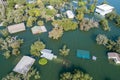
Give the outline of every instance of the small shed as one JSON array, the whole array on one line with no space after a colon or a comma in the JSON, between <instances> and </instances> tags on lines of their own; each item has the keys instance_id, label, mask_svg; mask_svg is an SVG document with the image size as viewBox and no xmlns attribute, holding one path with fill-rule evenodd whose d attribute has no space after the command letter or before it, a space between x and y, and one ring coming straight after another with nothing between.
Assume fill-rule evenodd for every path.
<instances>
[{"instance_id":1,"label":"small shed","mask_svg":"<svg viewBox=\"0 0 120 80\"><path fill-rule=\"evenodd\" d=\"M33 34L38 34L43 32L47 32L47 30L45 26L33 26L35 27L31 28Z\"/></svg>"},{"instance_id":2,"label":"small shed","mask_svg":"<svg viewBox=\"0 0 120 80\"><path fill-rule=\"evenodd\" d=\"M90 59L90 55L89 51L83 50L77 50L77 57L85 59Z\"/></svg>"},{"instance_id":3,"label":"small shed","mask_svg":"<svg viewBox=\"0 0 120 80\"><path fill-rule=\"evenodd\" d=\"M43 49L42 51L41 49L41 55L42 53L41 57L43 57L49 60L51 60L55 58L57 58L57 56L52 53L51 54L52 50L47 49Z\"/></svg>"},{"instance_id":4,"label":"small shed","mask_svg":"<svg viewBox=\"0 0 120 80\"><path fill-rule=\"evenodd\" d=\"M27 73L30 69L33 64L34 64L35 60L35 59L28 56L23 56L22 58L18 63L13 70L15 72L17 72L21 74L25 74L23 75L27 74Z\"/></svg>"},{"instance_id":5,"label":"small shed","mask_svg":"<svg viewBox=\"0 0 120 80\"><path fill-rule=\"evenodd\" d=\"M70 18L74 18L75 16L71 10L67 10L66 13L69 19Z\"/></svg>"},{"instance_id":6,"label":"small shed","mask_svg":"<svg viewBox=\"0 0 120 80\"><path fill-rule=\"evenodd\" d=\"M20 32L26 30L25 27L24 23L18 23L20 24L11 25L7 27L10 34L11 32L11 34L14 33Z\"/></svg>"}]
</instances>

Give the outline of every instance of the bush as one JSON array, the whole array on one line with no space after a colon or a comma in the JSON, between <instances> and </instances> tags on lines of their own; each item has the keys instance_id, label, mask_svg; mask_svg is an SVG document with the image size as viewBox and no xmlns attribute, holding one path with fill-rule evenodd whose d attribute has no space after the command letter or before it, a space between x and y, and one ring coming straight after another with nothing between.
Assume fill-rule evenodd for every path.
<instances>
[{"instance_id":1,"label":"bush","mask_svg":"<svg viewBox=\"0 0 120 80\"><path fill-rule=\"evenodd\" d=\"M46 60L48 59L43 58L39 60L39 64L42 65L46 65L48 61Z\"/></svg>"}]
</instances>

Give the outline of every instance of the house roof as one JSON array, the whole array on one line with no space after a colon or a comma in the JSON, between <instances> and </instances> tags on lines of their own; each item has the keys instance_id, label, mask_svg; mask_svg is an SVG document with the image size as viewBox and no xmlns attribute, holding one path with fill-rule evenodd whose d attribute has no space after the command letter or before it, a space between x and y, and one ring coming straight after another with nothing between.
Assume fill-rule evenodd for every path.
<instances>
[{"instance_id":1,"label":"house roof","mask_svg":"<svg viewBox=\"0 0 120 80\"><path fill-rule=\"evenodd\" d=\"M77 57L86 59L90 59L90 55L89 51L83 50L77 50Z\"/></svg>"},{"instance_id":2,"label":"house roof","mask_svg":"<svg viewBox=\"0 0 120 80\"><path fill-rule=\"evenodd\" d=\"M49 9L54 9L54 7L50 5L46 7Z\"/></svg>"},{"instance_id":3,"label":"house roof","mask_svg":"<svg viewBox=\"0 0 120 80\"><path fill-rule=\"evenodd\" d=\"M118 61L120 61L120 54L113 52L109 52L108 55L109 58L117 58Z\"/></svg>"},{"instance_id":4,"label":"house roof","mask_svg":"<svg viewBox=\"0 0 120 80\"><path fill-rule=\"evenodd\" d=\"M98 8L105 11L113 9L114 7L107 4L103 4L96 7Z\"/></svg>"},{"instance_id":5,"label":"house roof","mask_svg":"<svg viewBox=\"0 0 120 80\"><path fill-rule=\"evenodd\" d=\"M68 10L66 11L68 18L74 18L74 15L72 11L70 10Z\"/></svg>"},{"instance_id":6,"label":"house roof","mask_svg":"<svg viewBox=\"0 0 120 80\"><path fill-rule=\"evenodd\" d=\"M14 33L18 32L23 31L25 30L25 26L24 23L21 23L17 24L8 26L8 30L11 34Z\"/></svg>"},{"instance_id":7,"label":"house roof","mask_svg":"<svg viewBox=\"0 0 120 80\"><path fill-rule=\"evenodd\" d=\"M45 26L33 26L35 27L31 28L33 34L37 34L43 32L47 32L47 28L46 30Z\"/></svg>"},{"instance_id":8,"label":"house roof","mask_svg":"<svg viewBox=\"0 0 120 80\"><path fill-rule=\"evenodd\" d=\"M27 74L27 73L35 61L35 59L28 56L23 56L22 58L18 63L13 70L13 71L17 72L21 74Z\"/></svg>"},{"instance_id":9,"label":"house roof","mask_svg":"<svg viewBox=\"0 0 120 80\"><path fill-rule=\"evenodd\" d=\"M44 49L40 52L42 53L41 57L43 57L49 60L53 60L51 59L56 58L58 57L52 53L51 54L52 50Z\"/></svg>"}]
</instances>

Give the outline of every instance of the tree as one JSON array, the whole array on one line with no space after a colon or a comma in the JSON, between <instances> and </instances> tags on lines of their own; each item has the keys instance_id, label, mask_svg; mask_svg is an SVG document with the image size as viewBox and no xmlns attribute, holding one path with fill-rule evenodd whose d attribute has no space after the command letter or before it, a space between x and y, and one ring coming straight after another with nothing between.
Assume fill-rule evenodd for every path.
<instances>
[{"instance_id":1,"label":"tree","mask_svg":"<svg viewBox=\"0 0 120 80\"><path fill-rule=\"evenodd\" d=\"M95 11L96 5L95 4L91 4L90 7L90 12L94 12L94 9Z\"/></svg>"},{"instance_id":2,"label":"tree","mask_svg":"<svg viewBox=\"0 0 120 80\"><path fill-rule=\"evenodd\" d=\"M45 48L45 44L41 41L39 40L35 42L31 45L30 50L31 55L36 56L40 56L42 54L39 52Z\"/></svg>"},{"instance_id":3,"label":"tree","mask_svg":"<svg viewBox=\"0 0 120 80\"><path fill-rule=\"evenodd\" d=\"M117 26L120 26L120 15L117 15L115 19L115 22Z\"/></svg>"},{"instance_id":4,"label":"tree","mask_svg":"<svg viewBox=\"0 0 120 80\"><path fill-rule=\"evenodd\" d=\"M65 72L60 75L60 80L93 80L93 78L88 74L81 72L83 71L77 70L76 69L71 72Z\"/></svg>"},{"instance_id":5,"label":"tree","mask_svg":"<svg viewBox=\"0 0 120 80\"><path fill-rule=\"evenodd\" d=\"M36 17L34 17L30 16L27 21L27 26L30 27L34 24L32 23L35 22L37 20Z\"/></svg>"},{"instance_id":6,"label":"tree","mask_svg":"<svg viewBox=\"0 0 120 80\"><path fill-rule=\"evenodd\" d=\"M4 55L7 60L11 55L10 56L10 51L8 50L4 52L3 55L3 57Z\"/></svg>"},{"instance_id":7,"label":"tree","mask_svg":"<svg viewBox=\"0 0 120 80\"><path fill-rule=\"evenodd\" d=\"M110 28L108 24L108 21L106 19L102 19L99 23L100 23L105 31L108 30L110 30Z\"/></svg>"},{"instance_id":8,"label":"tree","mask_svg":"<svg viewBox=\"0 0 120 80\"><path fill-rule=\"evenodd\" d=\"M57 39L58 40L63 34L63 28L61 27L57 27L53 28L53 30L49 32L49 38Z\"/></svg>"},{"instance_id":9,"label":"tree","mask_svg":"<svg viewBox=\"0 0 120 80\"><path fill-rule=\"evenodd\" d=\"M0 29L0 33L5 37L6 37L10 34L9 33L7 29L2 29L1 31Z\"/></svg>"},{"instance_id":10,"label":"tree","mask_svg":"<svg viewBox=\"0 0 120 80\"><path fill-rule=\"evenodd\" d=\"M37 20L37 25L42 26L44 25L44 22L40 20L38 22Z\"/></svg>"},{"instance_id":11,"label":"tree","mask_svg":"<svg viewBox=\"0 0 120 80\"><path fill-rule=\"evenodd\" d=\"M84 17L84 13L80 12L82 13L77 14L76 18L78 19L76 20L82 20Z\"/></svg>"},{"instance_id":12,"label":"tree","mask_svg":"<svg viewBox=\"0 0 120 80\"><path fill-rule=\"evenodd\" d=\"M113 20L116 18L117 14L114 12L112 12L107 14L104 16L108 19Z\"/></svg>"},{"instance_id":13,"label":"tree","mask_svg":"<svg viewBox=\"0 0 120 80\"><path fill-rule=\"evenodd\" d=\"M70 50L69 48L68 50L65 44L62 49L59 49L60 55L65 56L67 56L69 54Z\"/></svg>"},{"instance_id":14,"label":"tree","mask_svg":"<svg viewBox=\"0 0 120 80\"><path fill-rule=\"evenodd\" d=\"M79 24L80 26L80 30L84 31L88 31L92 28L98 28L98 24L99 26L98 22L94 21L93 19L85 18L81 20Z\"/></svg>"},{"instance_id":15,"label":"tree","mask_svg":"<svg viewBox=\"0 0 120 80\"><path fill-rule=\"evenodd\" d=\"M105 35L99 34L99 36L98 34L96 38L97 44L102 45L102 44L105 45L108 43L108 39Z\"/></svg>"}]
</instances>

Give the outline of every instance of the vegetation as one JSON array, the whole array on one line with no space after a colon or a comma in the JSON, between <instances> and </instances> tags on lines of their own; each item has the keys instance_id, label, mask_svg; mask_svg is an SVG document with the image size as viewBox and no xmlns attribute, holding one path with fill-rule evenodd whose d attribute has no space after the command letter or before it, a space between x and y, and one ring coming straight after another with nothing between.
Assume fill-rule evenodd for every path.
<instances>
[{"instance_id":1,"label":"vegetation","mask_svg":"<svg viewBox=\"0 0 120 80\"><path fill-rule=\"evenodd\" d=\"M49 32L49 38L57 39L58 40L63 34L63 28L61 27L57 27L53 28L53 30Z\"/></svg>"},{"instance_id":2,"label":"vegetation","mask_svg":"<svg viewBox=\"0 0 120 80\"><path fill-rule=\"evenodd\" d=\"M81 72L83 71L77 70L75 69L74 71L70 72L65 72L61 74L60 75L60 80L93 80L93 78L88 74Z\"/></svg>"},{"instance_id":3,"label":"vegetation","mask_svg":"<svg viewBox=\"0 0 120 80\"><path fill-rule=\"evenodd\" d=\"M107 31L107 30L110 31L110 26L109 28L108 21L106 19L102 19L99 23L100 23L104 30Z\"/></svg>"},{"instance_id":4,"label":"vegetation","mask_svg":"<svg viewBox=\"0 0 120 80\"><path fill-rule=\"evenodd\" d=\"M40 79L40 75L39 71L36 70L38 69L32 68L31 68L27 74L28 75L23 75L18 73L12 72L8 74L8 75L1 79L4 80L28 80L32 79L36 80Z\"/></svg>"},{"instance_id":5,"label":"vegetation","mask_svg":"<svg viewBox=\"0 0 120 80\"><path fill-rule=\"evenodd\" d=\"M45 44L41 41L39 40L35 42L31 45L30 50L31 55L35 56L39 56L38 57L42 54L39 52L45 48Z\"/></svg>"},{"instance_id":6,"label":"vegetation","mask_svg":"<svg viewBox=\"0 0 120 80\"><path fill-rule=\"evenodd\" d=\"M120 26L120 15L119 15L115 12L110 12L112 13L108 13L105 17L110 20L111 20L118 26Z\"/></svg>"},{"instance_id":7,"label":"vegetation","mask_svg":"<svg viewBox=\"0 0 120 80\"><path fill-rule=\"evenodd\" d=\"M16 56L20 54L20 50L19 50L21 46L22 43L23 45L23 39L16 39L16 37L7 36L9 37L5 38L5 40L2 38L0 38L0 50L4 52L3 55L7 58L8 58L12 55L16 55Z\"/></svg>"},{"instance_id":8,"label":"vegetation","mask_svg":"<svg viewBox=\"0 0 120 80\"><path fill-rule=\"evenodd\" d=\"M44 22L40 20L38 22L37 20L37 25L42 26L44 25Z\"/></svg>"},{"instance_id":9,"label":"vegetation","mask_svg":"<svg viewBox=\"0 0 120 80\"><path fill-rule=\"evenodd\" d=\"M120 53L120 37L115 41L112 40L107 38L105 35L99 34L96 38L97 44L102 45L104 45L107 49L111 51Z\"/></svg>"},{"instance_id":10,"label":"vegetation","mask_svg":"<svg viewBox=\"0 0 120 80\"><path fill-rule=\"evenodd\" d=\"M106 45L108 43L108 39L105 35L99 34L99 36L98 34L96 38L97 44L102 45L100 44Z\"/></svg>"},{"instance_id":11,"label":"vegetation","mask_svg":"<svg viewBox=\"0 0 120 80\"><path fill-rule=\"evenodd\" d=\"M79 26L80 24L80 30L87 31L88 31L92 28L98 28L98 22L94 21L93 19L85 18L80 22Z\"/></svg>"},{"instance_id":12,"label":"vegetation","mask_svg":"<svg viewBox=\"0 0 120 80\"><path fill-rule=\"evenodd\" d=\"M65 44L62 49L59 49L60 55L65 56L67 56L69 54L70 50L69 48L68 50Z\"/></svg>"},{"instance_id":13,"label":"vegetation","mask_svg":"<svg viewBox=\"0 0 120 80\"><path fill-rule=\"evenodd\" d=\"M48 61L46 60L48 59L43 58L39 60L39 64L42 65L46 65Z\"/></svg>"},{"instance_id":14,"label":"vegetation","mask_svg":"<svg viewBox=\"0 0 120 80\"><path fill-rule=\"evenodd\" d=\"M55 27L63 27L63 30L66 31L73 30L77 29L78 26L77 23L72 21L73 20L67 19L63 19L61 20L56 20L52 22L52 25Z\"/></svg>"},{"instance_id":15,"label":"vegetation","mask_svg":"<svg viewBox=\"0 0 120 80\"><path fill-rule=\"evenodd\" d=\"M0 33L4 36L2 37L7 37L9 34L8 30L6 28L1 30L0 29Z\"/></svg>"}]
</instances>

